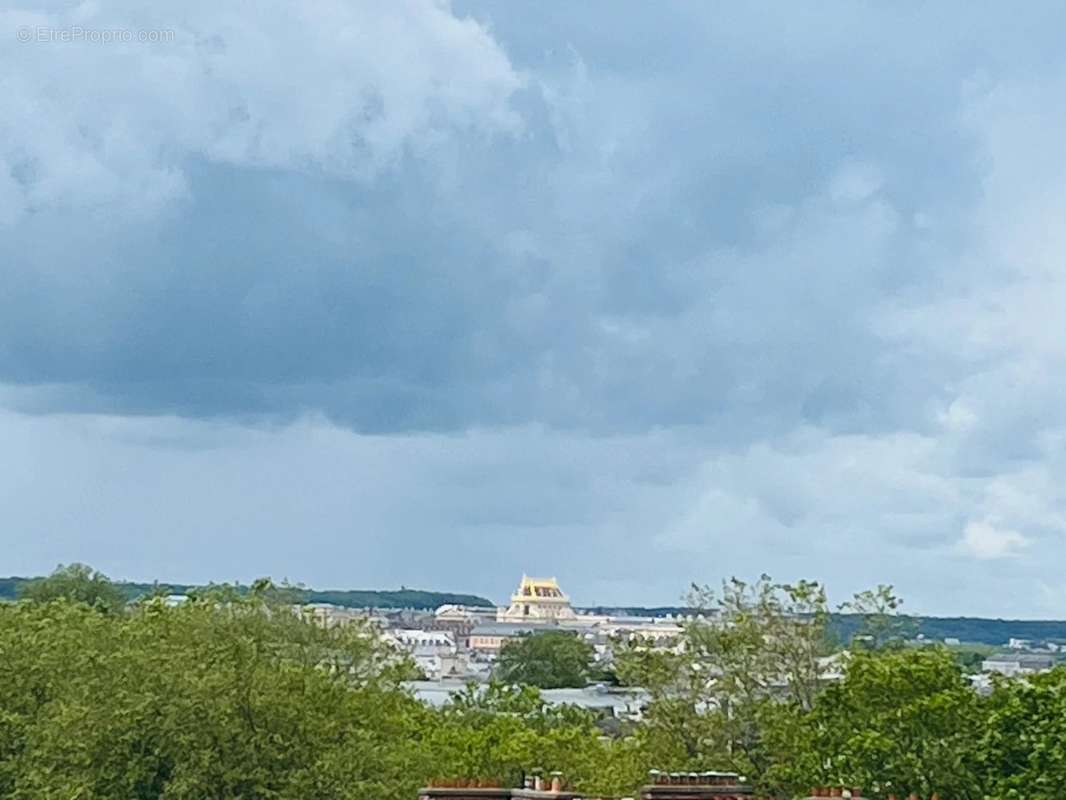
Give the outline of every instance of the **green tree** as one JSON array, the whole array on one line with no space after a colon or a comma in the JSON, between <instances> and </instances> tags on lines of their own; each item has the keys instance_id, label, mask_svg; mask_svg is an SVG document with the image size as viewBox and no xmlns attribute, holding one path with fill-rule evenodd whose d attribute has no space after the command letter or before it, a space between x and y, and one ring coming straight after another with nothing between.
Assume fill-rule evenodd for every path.
<instances>
[{"instance_id":1,"label":"green tree","mask_svg":"<svg viewBox=\"0 0 1066 800\"><path fill-rule=\"evenodd\" d=\"M506 642L501 650L497 666L497 677L505 683L527 684L542 689L584 687L589 682L594 656L593 648L578 636L567 631L546 631L524 636Z\"/></svg>"},{"instance_id":2,"label":"green tree","mask_svg":"<svg viewBox=\"0 0 1066 800\"><path fill-rule=\"evenodd\" d=\"M291 605L271 602L272 587L263 584L242 597L221 591L174 608L153 600L122 615L99 614L85 604L62 598L50 602L0 604L0 796L17 800L92 798L96 800L296 800L311 797L333 800L408 800L425 776L419 740L428 712L398 685L407 672L406 661L383 644L374 631L359 625L325 628L296 613Z\"/></svg>"},{"instance_id":3,"label":"green tree","mask_svg":"<svg viewBox=\"0 0 1066 800\"><path fill-rule=\"evenodd\" d=\"M1066 668L1060 667L1046 673L998 682L987 702L988 712L980 729L980 773L988 797L1005 800L1057 800L1063 796L1063 788L1066 784Z\"/></svg>"},{"instance_id":4,"label":"green tree","mask_svg":"<svg viewBox=\"0 0 1066 800\"><path fill-rule=\"evenodd\" d=\"M771 774L771 767L782 755L770 749L764 728L802 714L813 708L825 667L822 658L828 653L827 636L828 611L824 590L817 583L780 584L764 575L754 584L733 578L717 592L706 587L693 587L689 604L700 611L695 620L686 624L680 652L656 652L637 644L621 651L616 658L618 672L623 682L644 686L653 697L638 736L650 758L664 769L726 768L757 778ZM763 780L760 788L769 791L774 787Z\"/></svg>"},{"instance_id":5,"label":"green tree","mask_svg":"<svg viewBox=\"0 0 1066 800\"><path fill-rule=\"evenodd\" d=\"M118 613L126 606L126 596L106 575L84 564L73 563L67 566L59 565L55 571L47 577L36 579L21 586L18 594L19 598L39 602L46 602L61 598L84 603L98 610L108 613Z\"/></svg>"},{"instance_id":6,"label":"green tree","mask_svg":"<svg viewBox=\"0 0 1066 800\"><path fill-rule=\"evenodd\" d=\"M903 604L903 600L894 594L893 586L881 584L875 590L867 590L856 594L849 602L842 604L840 611L858 615L863 622L852 639L851 646L858 649L870 649L877 650L889 648L895 649L902 648L908 640L916 635L920 626L920 620L900 614L899 610Z\"/></svg>"},{"instance_id":7,"label":"green tree","mask_svg":"<svg viewBox=\"0 0 1066 800\"><path fill-rule=\"evenodd\" d=\"M561 771L568 781L583 792L598 795L618 795L632 793L646 773L647 765L635 740L614 740L601 736L593 713L575 706L551 706L544 701L539 690L533 686L492 682L486 686L471 685L454 695L445 707L436 712L424 735L424 750L436 776L448 778L471 777L496 779L504 785L517 785L525 770L538 768L545 772Z\"/></svg>"},{"instance_id":8,"label":"green tree","mask_svg":"<svg viewBox=\"0 0 1066 800\"><path fill-rule=\"evenodd\" d=\"M0 797L16 800L366 800L409 800L429 777L486 777L513 785L529 767L561 771L586 795L633 795L648 769L730 768L750 777L765 797L791 798L812 785L858 784L869 798L937 793L953 800L1058 800L1066 775L1066 669L996 683L987 699L973 691L949 650L898 648L895 633L878 638L886 645L827 658L825 595L817 583L778 584L765 577L752 584L731 580L718 592L694 589L702 616L686 624L681 647L664 651L638 639L618 645L616 668L625 683L645 686L653 697L643 722L616 739L601 735L597 714L575 707L550 705L529 681L466 688L437 710L417 702L403 686L412 665L367 625L324 627L294 605L294 589L259 580L250 587L209 587L174 609L151 596L119 613L99 613L113 607L80 590L43 591L33 599L0 604ZM587 671L592 652L582 640L556 632L515 642L515 672L534 666L529 680L556 684L559 673ZM891 617L895 609L874 603L871 615Z\"/></svg>"},{"instance_id":9,"label":"green tree","mask_svg":"<svg viewBox=\"0 0 1066 800\"><path fill-rule=\"evenodd\" d=\"M904 796L913 791L924 797L936 792L956 800L979 800L987 795L979 777L978 734L985 726L981 701L969 685L952 655L941 647L856 653L849 657L843 680L824 689L811 712L787 727L771 731L771 738L784 731L792 757L774 766L780 782L797 790L806 786L842 784L865 787L867 797Z\"/></svg>"}]
</instances>

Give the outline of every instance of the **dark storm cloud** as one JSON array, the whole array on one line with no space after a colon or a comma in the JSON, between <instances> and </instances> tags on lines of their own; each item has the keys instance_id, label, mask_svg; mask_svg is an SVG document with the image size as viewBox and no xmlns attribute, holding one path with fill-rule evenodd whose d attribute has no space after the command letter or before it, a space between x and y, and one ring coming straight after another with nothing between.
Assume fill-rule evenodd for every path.
<instances>
[{"instance_id":1,"label":"dark storm cloud","mask_svg":"<svg viewBox=\"0 0 1066 800\"><path fill-rule=\"evenodd\" d=\"M528 85L515 84L505 101L522 128L490 135L461 129L411 148L368 181L314 166L336 162L338 143L314 153L308 167L221 163L215 141L198 149L161 137L156 166L180 175L183 192L155 215L100 229L98 218L46 208L21 215L2 249L8 275L0 379L16 384L82 387L62 394L72 409L192 415L297 414L316 409L361 431L432 430L533 421L611 431L705 422L749 408L761 425L809 423L865 427L894 422L922 379L881 379L870 356L892 359L867 324L871 308L930 279L940 266L923 253L911 217L973 202L970 144L958 128L959 83L973 66L964 42L934 54L928 41L886 53L887 65L852 59L871 34L867 19L846 14L836 34L811 25L810 39L787 37L771 48L760 12L730 22L679 7L599 24L591 6L525 26L533 7L507 13L472 7L475 18L487 19ZM226 64L226 55L194 52L189 60Z\"/></svg>"},{"instance_id":2,"label":"dark storm cloud","mask_svg":"<svg viewBox=\"0 0 1066 800\"><path fill-rule=\"evenodd\" d=\"M970 4L748 4L734 9L683 3L502 4L469 2L271 4L253 18L191 1L177 15L126 4L28 6L0 13L11 43L19 25L175 28L169 47L0 47L0 404L9 453L1 496L25 571L77 556L134 577L154 577L167 562L191 579L283 574L317 583L440 583L438 576L500 565L473 588L501 596L521 570L558 572L585 602L674 601L686 582L732 573L840 578L845 590L894 581L925 607L963 611L1008 596L1016 613L1045 613L1061 601L1065 419L1060 411L1066 355L1055 322L1066 299L1062 133L1062 9L1053 4L975 11ZM974 577L943 587L944 573Z\"/></svg>"}]
</instances>

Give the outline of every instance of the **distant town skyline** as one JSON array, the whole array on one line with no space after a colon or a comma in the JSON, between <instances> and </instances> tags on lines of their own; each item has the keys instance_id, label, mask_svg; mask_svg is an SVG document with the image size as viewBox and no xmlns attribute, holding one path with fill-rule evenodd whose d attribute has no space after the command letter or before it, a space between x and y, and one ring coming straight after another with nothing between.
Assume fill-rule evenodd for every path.
<instances>
[{"instance_id":1,"label":"distant town skyline","mask_svg":"<svg viewBox=\"0 0 1066 800\"><path fill-rule=\"evenodd\" d=\"M727 576L822 580L835 602L880 583L893 584L914 613L1032 618L1066 617L1066 346L1060 319L1066 303L1065 178L1063 4L813 4L569 3L420 2L266 5L260 14L239 14L200 0L172 8L123 0L85 5L16 0L0 17L1 118L0 168L0 573L36 575L77 560L119 578L200 581L287 577L317 587L447 589L506 599L520 573L556 575L578 605L677 605L691 581L715 584ZM75 28L124 36L63 36Z\"/></svg>"},{"instance_id":2,"label":"distant town skyline","mask_svg":"<svg viewBox=\"0 0 1066 800\"><path fill-rule=\"evenodd\" d=\"M486 606L502 611L506 610L513 597L509 591L499 595L487 590L482 591L469 587L407 584L385 585L319 585L291 576L279 577L267 574L250 576L230 576L190 579L155 576L146 577L110 574L106 576L115 582L148 587L152 585L186 588L218 584L249 586L258 579L269 578L279 585L303 589L314 594L325 594L329 593L387 595L394 593L411 592L419 594L481 598ZM624 600L610 601L582 600L580 592L577 598L566 593L567 599L574 609L584 612L594 609L691 609L689 594L685 591L672 600L639 602ZM1004 621L1017 620L1045 620L1059 622L1066 620L1066 612L1059 617L1052 614L1029 616L994 614L981 614L972 612L940 613L920 609L905 601L898 611L901 615L936 619L967 618ZM852 597L834 591L832 586L826 586L831 612L847 614L854 613L841 606ZM715 580L707 581L700 585L716 590L733 577L754 583L759 576L726 576ZM0 576L0 579L11 578L29 580L45 577L54 570L46 569L36 573L29 572L18 575ZM308 602L338 603L343 606L352 606L350 601L312 599ZM353 607L372 607L374 603L364 602ZM442 600L443 605L461 601ZM492 585L500 584L499 579L494 577ZM430 610L439 606L419 606ZM12 587L10 597L16 596Z\"/></svg>"}]
</instances>

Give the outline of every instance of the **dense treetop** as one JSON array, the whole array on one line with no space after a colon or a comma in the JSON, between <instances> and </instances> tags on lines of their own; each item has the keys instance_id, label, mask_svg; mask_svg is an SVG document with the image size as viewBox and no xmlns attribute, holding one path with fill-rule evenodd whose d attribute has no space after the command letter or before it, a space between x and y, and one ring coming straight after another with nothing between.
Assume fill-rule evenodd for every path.
<instances>
[{"instance_id":1,"label":"dense treetop","mask_svg":"<svg viewBox=\"0 0 1066 800\"><path fill-rule=\"evenodd\" d=\"M528 685L543 689L585 687L593 674L594 648L573 632L553 630L526 635L506 642L501 649L496 671L498 678L507 683Z\"/></svg>"},{"instance_id":2,"label":"dense treetop","mask_svg":"<svg viewBox=\"0 0 1066 800\"><path fill-rule=\"evenodd\" d=\"M531 682L575 684L587 677L590 655L583 640L565 634L529 636L506 650L497 682L459 692L442 709L424 707L405 688L412 664L362 623L325 628L292 606L292 593L263 579L242 591L218 586L175 608L158 596L116 605L108 580L91 569L74 566L27 590L23 600L0 604L0 797L27 800L414 800L418 786L433 777L484 777L514 784L529 767L563 771L584 793L632 795L650 768L673 770L731 769L747 776L767 798L791 800L815 785L861 785L876 800L913 791L959 800L1059 800L1066 777L1066 669L994 684L984 696L972 690L956 658L944 648L906 646L907 621L898 619L898 602L887 587L856 597L861 623L846 652L836 652L824 590L816 583L728 582L719 590L696 589L690 601L716 623L690 621L676 650L653 649L639 639L618 644L614 667L621 681L644 686L651 698L642 719L613 726L609 736L591 711L547 705Z\"/></svg>"}]
</instances>

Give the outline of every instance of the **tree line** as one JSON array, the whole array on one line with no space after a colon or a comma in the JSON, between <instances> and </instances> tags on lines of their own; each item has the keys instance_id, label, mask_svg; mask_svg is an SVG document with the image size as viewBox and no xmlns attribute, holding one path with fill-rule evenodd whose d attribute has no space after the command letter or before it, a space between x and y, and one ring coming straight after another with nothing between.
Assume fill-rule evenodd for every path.
<instances>
[{"instance_id":1,"label":"tree line","mask_svg":"<svg viewBox=\"0 0 1066 800\"><path fill-rule=\"evenodd\" d=\"M937 641L954 638L966 643L988 645L1000 645L1013 638L1066 643L1066 620L1020 620L961 617L910 617L915 634ZM431 610L445 604L490 607L495 605L486 598L472 594L429 591L403 588L398 590L325 590L297 586L299 601L307 603L324 603L353 608L399 609L404 608ZM116 581L115 585L129 602L165 591L181 594L193 593L210 588L188 584L175 583L170 584ZM582 609L593 614L649 616L688 616L700 611L690 606L648 607L598 607ZM835 611L829 614L829 631L838 641L849 642L864 624L860 614ZM0 599L14 599L40 579L25 577L0 577Z\"/></svg>"},{"instance_id":2,"label":"tree line","mask_svg":"<svg viewBox=\"0 0 1066 800\"><path fill-rule=\"evenodd\" d=\"M293 586L293 591L301 603L323 603L352 608L401 609L435 609L442 605L451 604L474 606L491 606L492 602L482 597L471 594L428 591L404 588L397 590L323 590ZM162 593L188 594L212 588L178 583L169 584L116 581L111 584L126 601L134 601ZM14 599L31 591L41 578L16 577L0 577L0 599ZM65 570L86 571L84 565L73 565ZM236 587L241 591L247 591L247 587Z\"/></svg>"},{"instance_id":3,"label":"tree line","mask_svg":"<svg viewBox=\"0 0 1066 800\"><path fill-rule=\"evenodd\" d=\"M906 647L907 626L888 587L858 596L849 607L864 623L844 656L827 633L829 610L819 584L730 581L716 591L697 587L690 601L717 622L688 624L676 649L659 650L638 639L618 643L614 668L620 681L645 687L651 698L642 720L610 730L590 711L545 705L537 688L521 683L523 669L542 668L513 652L500 681L459 693L441 709L425 707L403 687L413 665L364 624L324 627L294 610L291 593L264 580L242 592L218 586L177 607L151 596L132 604L100 573L75 567L32 585L18 602L0 603L0 795L18 800L356 800L410 800L430 778L479 777L514 783L528 767L563 771L582 792L631 795L651 768L674 770L730 769L747 776L764 795L786 800L816 785L862 785L866 797L937 792L946 800L1057 800L1066 781L1066 670L997 683L986 696L973 691L955 659L945 649ZM533 662L554 660L551 638L526 646ZM572 650L561 660L581 672Z\"/></svg>"}]
</instances>

